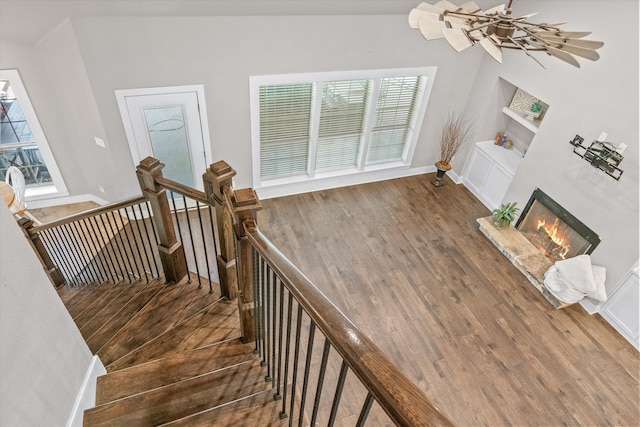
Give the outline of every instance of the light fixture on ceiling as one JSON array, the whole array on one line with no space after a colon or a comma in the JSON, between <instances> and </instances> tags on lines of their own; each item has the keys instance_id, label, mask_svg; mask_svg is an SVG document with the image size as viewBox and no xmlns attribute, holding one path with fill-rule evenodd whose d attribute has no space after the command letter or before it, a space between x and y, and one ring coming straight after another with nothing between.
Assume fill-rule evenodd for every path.
<instances>
[{"instance_id":1,"label":"light fixture on ceiling","mask_svg":"<svg viewBox=\"0 0 640 427\"><path fill-rule=\"evenodd\" d=\"M579 68L580 64L575 56L595 61L600 57L596 50L604 45L604 42L581 39L591 32L563 31L559 27L565 23L550 24L544 23L537 24L526 21L536 13L513 18L511 7L513 0L509 0L508 5L503 4L484 11L472 0L459 6L444 0L431 5L423 2L411 11L408 18L410 27L419 30L427 40L445 38L454 49L459 52L478 43L497 61L502 63L502 49L519 49L545 68L530 52L542 51Z\"/></svg>"}]
</instances>

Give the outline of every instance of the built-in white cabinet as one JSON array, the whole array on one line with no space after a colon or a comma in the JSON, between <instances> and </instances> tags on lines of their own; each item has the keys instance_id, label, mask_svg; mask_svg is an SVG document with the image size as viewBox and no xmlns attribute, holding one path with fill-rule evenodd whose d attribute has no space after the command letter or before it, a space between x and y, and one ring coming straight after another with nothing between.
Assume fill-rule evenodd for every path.
<instances>
[{"instance_id":1,"label":"built-in white cabinet","mask_svg":"<svg viewBox=\"0 0 640 427\"><path fill-rule=\"evenodd\" d=\"M491 210L498 208L502 202L522 158L522 153L514 149L506 149L493 143L495 141L486 141L476 143L466 164L463 174L463 182L468 189Z\"/></svg>"},{"instance_id":2,"label":"built-in white cabinet","mask_svg":"<svg viewBox=\"0 0 640 427\"><path fill-rule=\"evenodd\" d=\"M619 285L608 298L599 311L602 316L622 335L640 351L640 284L638 267L630 271L625 277Z\"/></svg>"}]
</instances>

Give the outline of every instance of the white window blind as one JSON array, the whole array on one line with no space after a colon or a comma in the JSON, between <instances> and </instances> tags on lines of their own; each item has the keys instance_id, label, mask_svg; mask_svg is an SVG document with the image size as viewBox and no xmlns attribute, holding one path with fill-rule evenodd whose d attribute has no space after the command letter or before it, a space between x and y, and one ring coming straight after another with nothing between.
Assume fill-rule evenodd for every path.
<instances>
[{"instance_id":1,"label":"white window blind","mask_svg":"<svg viewBox=\"0 0 640 427\"><path fill-rule=\"evenodd\" d=\"M394 77L382 79L375 113L370 145L367 158L367 163L374 163L398 160L402 158L410 129L419 93L421 93L423 77Z\"/></svg>"},{"instance_id":2,"label":"white window blind","mask_svg":"<svg viewBox=\"0 0 640 427\"><path fill-rule=\"evenodd\" d=\"M266 179L307 173L307 168L310 132L311 110L314 84L309 83L301 84L261 86L259 95L260 105L260 162L261 178Z\"/></svg>"},{"instance_id":3,"label":"white window blind","mask_svg":"<svg viewBox=\"0 0 640 427\"><path fill-rule=\"evenodd\" d=\"M343 81L324 82L318 134L316 161L316 170L320 171L324 170L351 167L356 167L363 131L363 127L369 92L370 82L366 80Z\"/></svg>"},{"instance_id":4,"label":"white window blind","mask_svg":"<svg viewBox=\"0 0 640 427\"><path fill-rule=\"evenodd\" d=\"M251 97L253 172L255 188L293 185L303 189L303 181L332 180L338 177L368 172L375 176L385 169L410 167L436 68L425 67L408 69L351 71L250 77Z\"/></svg>"}]
</instances>

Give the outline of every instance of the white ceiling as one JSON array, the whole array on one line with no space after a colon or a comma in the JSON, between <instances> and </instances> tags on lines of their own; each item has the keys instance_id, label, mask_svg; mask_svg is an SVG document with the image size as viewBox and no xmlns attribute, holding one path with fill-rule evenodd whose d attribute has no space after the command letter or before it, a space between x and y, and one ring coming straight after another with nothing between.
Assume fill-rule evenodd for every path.
<instances>
[{"instance_id":1,"label":"white ceiling","mask_svg":"<svg viewBox=\"0 0 640 427\"><path fill-rule=\"evenodd\" d=\"M381 14L406 14L421 1L417 0L234 0L12 0L0 0L0 41L9 43L34 44L68 17L95 16L222 16L275 15L358 15Z\"/></svg>"}]
</instances>

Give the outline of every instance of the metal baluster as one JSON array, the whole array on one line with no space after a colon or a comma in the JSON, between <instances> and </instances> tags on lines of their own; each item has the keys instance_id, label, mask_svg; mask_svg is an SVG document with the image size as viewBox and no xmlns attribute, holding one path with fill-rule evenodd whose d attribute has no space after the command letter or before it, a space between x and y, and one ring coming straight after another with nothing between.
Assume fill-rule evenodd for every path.
<instances>
[{"instance_id":1,"label":"metal baluster","mask_svg":"<svg viewBox=\"0 0 640 427\"><path fill-rule=\"evenodd\" d=\"M76 286L78 284L77 279L77 275L75 267L73 260L71 256L67 250L68 242L61 237L62 231L61 227L55 227L50 229L53 235L55 235L54 240L57 244L57 248L60 254L60 256L65 262L69 276L68 281Z\"/></svg>"},{"instance_id":2,"label":"metal baluster","mask_svg":"<svg viewBox=\"0 0 640 427\"><path fill-rule=\"evenodd\" d=\"M373 396L369 393L368 393L363 406L357 422L355 427L362 427L366 421L366 417L367 418L373 402Z\"/></svg>"},{"instance_id":3,"label":"metal baluster","mask_svg":"<svg viewBox=\"0 0 640 427\"><path fill-rule=\"evenodd\" d=\"M114 211L110 212L113 223L110 222L113 231L113 224L115 224L117 232L114 233L113 240L116 240L116 245L118 248L120 254L126 267L126 276L129 282L129 283L133 283L130 276L134 274L132 265L128 255L126 249L122 235L122 230L119 229L117 217ZM121 247L117 245L118 239L120 242Z\"/></svg>"},{"instance_id":4,"label":"metal baluster","mask_svg":"<svg viewBox=\"0 0 640 427\"><path fill-rule=\"evenodd\" d=\"M128 280L131 284L131 281L128 272L129 268L127 266L126 262L126 258L123 256L122 251L118 243L117 234L114 230L113 226L113 222L109 218L109 213L105 213L106 219L112 234L112 236L109 240L109 243L113 245L112 247L115 247L114 252L114 255L118 261L119 266L121 269L123 280ZM114 222L116 218L113 216L113 212L110 212ZM117 248L118 254L115 253L115 249ZM122 268L124 268L124 273L122 272Z\"/></svg>"},{"instance_id":5,"label":"metal baluster","mask_svg":"<svg viewBox=\"0 0 640 427\"><path fill-rule=\"evenodd\" d=\"M157 265L157 261L155 255L154 247L152 243L148 227L147 226L147 218L144 217L144 212L142 208L142 203L137 204L137 205L141 220L147 240L145 247L145 254L147 254L147 259L149 263L152 276L157 279L160 275ZM151 254L152 263L148 255L149 251ZM153 274L154 268L156 273L155 276ZM148 220L151 220L150 215Z\"/></svg>"},{"instance_id":6,"label":"metal baluster","mask_svg":"<svg viewBox=\"0 0 640 427\"><path fill-rule=\"evenodd\" d=\"M309 375L311 368L311 360L313 349L313 344L316 325L311 319L310 323L309 334L305 366L305 371L303 381L300 409L299 416L298 427L302 427L304 410L308 385Z\"/></svg>"},{"instance_id":7,"label":"metal baluster","mask_svg":"<svg viewBox=\"0 0 640 427\"><path fill-rule=\"evenodd\" d=\"M65 280L66 284L69 284L69 280L67 278L68 274L66 271L66 266L65 269L61 260L57 250L55 250L55 246L51 242L49 234L50 230L43 230L40 234L41 239L42 239L45 246L52 259L55 259L55 263L63 275Z\"/></svg>"},{"instance_id":8,"label":"metal baluster","mask_svg":"<svg viewBox=\"0 0 640 427\"><path fill-rule=\"evenodd\" d=\"M74 237L78 242L77 247L78 252L86 263L84 269L87 278L91 278L95 283L101 283L100 278L96 275L94 270L91 265L92 259L88 253L83 235L79 232L77 226L79 222L75 221L68 225Z\"/></svg>"},{"instance_id":9,"label":"metal baluster","mask_svg":"<svg viewBox=\"0 0 640 427\"><path fill-rule=\"evenodd\" d=\"M195 245L194 246L193 236L192 232L191 225L187 208L187 204L185 196L183 194L182 199L183 199L185 216L189 232L190 239L192 247L192 251L198 280L198 288L199 290L202 286L200 274L196 252ZM178 222L180 220L176 212L176 221ZM186 258L186 252L185 255Z\"/></svg>"},{"instance_id":10,"label":"metal baluster","mask_svg":"<svg viewBox=\"0 0 640 427\"><path fill-rule=\"evenodd\" d=\"M280 284L279 314L278 317L278 364L276 377L277 387L276 393L273 399L278 400L282 398L281 393L280 395L282 376L281 378L282 368L282 360L283 328L284 306L284 285L282 281L278 280ZM275 364L274 367L275 370Z\"/></svg>"},{"instance_id":11,"label":"metal baluster","mask_svg":"<svg viewBox=\"0 0 640 427\"><path fill-rule=\"evenodd\" d=\"M83 228L83 232L85 236L88 236L92 248L93 258L100 270L100 273L102 277L102 281L107 281L111 280L111 278L106 267L105 266L102 258L100 257L101 253L99 246L97 243L97 236L90 229L91 222L89 218L82 220Z\"/></svg>"},{"instance_id":12,"label":"metal baluster","mask_svg":"<svg viewBox=\"0 0 640 427\"><path fill-rule=\"evenodd\" d=\"M150 271L151 269L150 261L145 246L139 221L136 216L134 206L131 206L132 215L138 231L138 235L139 239L135 236L135 230L133 234L136 245L138 247L138 251L145 276L145 281L148 285L149 281L149 274L153 275L152 271L147 272L144 266L144 261L140 250L140 246L142 246L142 252L145 257ZM125 210L126 213L126 207Z\"/></svg>"},{"instance_id":13,"label":"metal baluster","mask_svg":"<svg viewBox=\"0 0 640 427\"><path fill-rule=\"evenodd\" d=\"M260 343L261 339L259 325L260 302L259 297L259 274L257 256L255 249L252 246L252 258L253 274L252 280L254 295L255 312L254 315L254 322L256 333L256 338L255 343L254 354L259 354L260 350ZM236 268L237 275L241 274L240 273L240 268ZM236 259L238 259L237 252L236 250ZM238 284L240 281L238 277ZM234 249L235 251L235 244Z\"/></svg>"},{"instance_id":14,"label":"metal baluster","mask_svg":"<svg viewBox=\"0 0 640 427\"><path fill-rule=\"evenodd\" d=\"M287 388L289 367L290 347L291 330L292 314L292 309L293 299L290 294L288 294L287 315L287 329L286 333L285 356L285 362L283 386L283 397L282 408L279 414L280 418L283 419L287 417L286 409L287 395Z\"/></svg>"},{"instance_id":15,"label":"metal baluster","mask_svg":"<svg viewBox=\"0 0 640 427\"><path fill-rule=\"evenodd\" d=\"M174 217L176 221L176 225L178 230L178 237L180 242L183 246L183 251L185 263L187 265L187 269L188 283L192 283L191 278L190 269L188 268L188 264L186 256L186 249L184 243L184 239L183 239L178 213L176 206L173 192L170 191L173 208ZM187 220L188 223L188 217ZM152 223L153 226L153 222Z\"/></svg>"},{"instance_id":16,"label":"metal baluster","mask_svg":"<svg viewBox=\"0 0 640 427\"><path fill-rule=\"evenodd\" d=\"M265 366L267 361L266 346L266 331L265 320L266 312L265 301L266 287L267 273L265 267L266 263L263 258L260 258L260 281L261 289L259 290L260 294L260 310L261 346L262 344L261 355L262 357L261 366Z\"/></svg>"},{"instance_id":17,"label":"metal baluster","mask_svg":"<svg viewBox=\"0 0 640 427\"><path fill-rule=\"evenodd\" d=\"M102 245L102 249L103 257L106 252L107 265L110 270L110 274L114 283L114 284L120 281L116 271L117 269L113 261L110 250L110 246L104 237L97 221L97 217L92 217L93 222L90 221L93 233L97 236L98 242ZM98 229L98 232L95 230Z\"/></svg>"},{"instance_id":18,"label":"metal baluster","mask_svg":"<svg viewBox=\"0 0 640 427\"><path fill-rule=\"evenodd\" d=\"M119 214L121 222L123 225L123 229L127 242L129 246L129 252L132 258L133 258L132 263L136 270L138 274L138 278L141 282L144 271L144 267L142 264L142 260L139 248L135 241L135 237L134 232L128 212L125 206L124 211L125 216L128 222L125 226L124 219L121 214ZM138 264L138 260L142 266L142 271L140 270ZM139 256L135 256L134 250L137 250ZM130 230L133 238L134 239L130 239L129 234ZM131 240L133 240L133 245L131 241Z\"/></svg>"},{"instance_id":19,"label":"metal baluster","mask_svg":"<svg viewBox=\"0 0 640 427\"><path fill-rule=\"evenodd\" d=\"M317 387L315 396L313 409L311 421L311 426L316 425L317 414L318 412L321 395L324 381L327 363L330 348L330 344L329 340L325 337L320 369L319 374Z\"/></svg>"},{"instance_id":20,"label":"metal baluster","mask_svg":"<svg viewBox=\"0 0 640 427\"><path fill-rule=\"evenodd\" d=\"M65 237L69 240L69 244L70 252L73 252L73 257L76 262L79 280L86 280L84 276L84 268L81 264L81 257L78 248L77 242L75 241L75 237L72 232L69 224L65 224L61 226L65 231Z\"/></svg>"},{"instance_id":21,"label":"metal baluster","mask_svg":"<svg viewBox=\"0 0 640 427\"><path fill-rule=\"evenodd\" d=\"M295 404L296 384L297 380L298 364L300 345L300 337L302 318L302 307L298 304L297 319L296 329L295 344L294 358L293 367L293 375L291 389L290 410L289 412L293 415L294 408ZM293 416L291 416L289 422L289 427L292 427L293 421Z\"/></svg>"},{"instance_id":22,"label":"metal baluster","mask_svg":"<svg viewBox=\"0 0 640 427\"><path fill-rule=\"evenodd\" d=\"M214 247L214 253L217 258L218 253L218 249L216 239L216 234L213 220L213 216L212 207L208 206L209 217L212 236Z\"/></svg>"},{"instance_id":23,"label":"metal baluster","mask_svg":"<svg viewBox=\"0 0 640 427\"><path fill-rule=\"evenodd\" d=\"M205 237L201 214L200 209L199 203L196 199L196 206L200 227L201 235L202 239L205 258L205 262L207 270L209 286L210 290L209 289L209 294L213 294L212 284L211 279L211 273L210 269L209 262L207 247L207 243Z\"/></svg>"},{"instance_id":24,"label":"metal baluster","mask_svg":"<svg viewBox=\"0 0 640 427\"><path fill-rule=\"evenodd\" d=\"M348 369L347 363L343 360L339 376L333 401L329 420L328 427L333 427L336 417L338 408L341 400L341 396L344 386Z\"/></svg>"},{"instance_id":25,"label":"metal baluster","mask_svg":"<svg viewBox=\"0 0 640 427\"><path fill-rule=\"evenodd\" d=\"M277 293L277 284L279 280L274 271L272 269L272 280L271 284L273 292L272 294L271 311L272 326L271 327L271 364L272 376L274 376L276 364L275 360L276 354L276 315Z\"/></svg>"},{"instance_id":26,"label":"metal baluster","mask_svg":"<svg viewBox=\"0 0 640 427\"><path fill-rule=\"evenodd\" d=\"M265 379L267 382L271 381L271 346L270 340L271 330L270 326L271 304L270 305L272 283L271 283L273 276L273 272L265 261L262 261L265 263L266 285L265 310L265 341L266 349L265 356L267 367L267 373Z\"/></svg>"},{"instance_id":27,"label":"metal baluster","mask_svg":"<svg viewBox=\"0 0 640 427\"><path fill-rule=\"evenodd\" d=\"M158 235L155 228L154 222L152 219L153 213L148 200L144 202L147 211L149 215L149 223L150 223L155 244L152 250L152 254L154 255L154 260L156 263L156 268L158 272L158 280L160 277L160 268L162 268L162 264L156 261L155 255L155 251L159 245L159 240ZM191 283L190 275L187 267L188 279L188 283ZM186 260L186 254L184 259ZM164 274L164 271L161 272Z\"/></svg>"}]
</instances>

